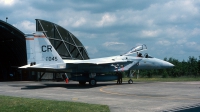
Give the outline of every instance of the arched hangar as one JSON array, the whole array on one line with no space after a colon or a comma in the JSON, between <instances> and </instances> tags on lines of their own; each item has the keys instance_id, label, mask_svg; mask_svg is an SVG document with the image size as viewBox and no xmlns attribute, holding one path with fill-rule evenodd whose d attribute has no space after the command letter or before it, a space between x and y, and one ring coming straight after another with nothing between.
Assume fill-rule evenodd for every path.
<instances>
[{"instance_id":1,"label":"arched hangar","mask_svg":"<svg viewBox=\"0 0 200 112\"><path fill-rule=\"evenodd\" d=\"M7 22L0 20L0 73L0 81L17 80L41 80L42 78L47 79L54 79L56 78L55 73L47 73L43 72L43 73L34 72L26 70L19 70L17 67L22 66L27 64L26 49L25 37L24 36L25 34L21 31ZM63 59L79 59L83 60L85 59L89 59L88 53L83 45L72 33L60 26L54 23L45 20L37 19L36 20L36 31L43 31L59 54Z\"/></svg>"}]
</instances>

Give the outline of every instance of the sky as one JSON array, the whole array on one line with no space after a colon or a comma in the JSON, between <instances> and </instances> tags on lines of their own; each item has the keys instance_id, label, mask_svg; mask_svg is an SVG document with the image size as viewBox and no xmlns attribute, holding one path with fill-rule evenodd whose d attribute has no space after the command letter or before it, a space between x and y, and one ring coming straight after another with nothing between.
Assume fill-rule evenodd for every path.
<instances>
[{"instance_id":1,"label":"sky","mask_svg":"<svg viewBox=\"0 0 200 112\"><path fill-rule=\"evenodd\" d=\"M82 43L85 47L88 53L90 58L97 58L118 55L123 54L131 49L132 47L143 44L147 45L147 49L141 53L147 53L152 56L161 59L172 57L180 61L184 60L187 61L189 56L193 56L199 59L200 53L200 0L134 0L130 1L120 0L52 0L0 0L0 19L6 21L6 16L8 18L7 22L25 33L31 33L36 31L36 26L35 19L40 19L49 21L59 25L74 34Z\"/></svg>"}]
</instances>

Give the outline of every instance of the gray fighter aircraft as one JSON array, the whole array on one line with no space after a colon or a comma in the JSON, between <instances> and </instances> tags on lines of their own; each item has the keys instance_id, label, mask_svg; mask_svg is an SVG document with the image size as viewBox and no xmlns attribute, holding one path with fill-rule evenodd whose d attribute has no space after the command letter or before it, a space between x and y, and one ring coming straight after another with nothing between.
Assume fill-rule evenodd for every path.
<instances>
[{"instance_id":1,"label":"gray fighter aircraft","mask_svg":"<svg viewBox=\"0 0 200 112\"><path fill-rule=\"evenodd\" d=\"M99 81L104 81L117 80L118 76L116 75L108 75L105 73L112 72L127 71L143 69L159 69L172 68L174 65L168 62L152 57L147 54L146 53L143 57L140 52L147 49L146 45L140 45L133 48L128 52L122 55L100 58L84 60L63 60L46 37L43 32L38 32L31 34L27 34L25 35L26 39L26 43L28 64L18 68L36 69L34 70L42 69L48 71L54 70L55 71L61 71L68 72L66 73L71 75L69 76L70 80L79 81L80 84L85 84L87 81L88 83L93 86L97 84L95 83ZM137 53L137 56L131 56L129 55L136 53ZM132 83L134 81L130 80L129 79L129 83Z\"/></svg>"}]
</instances>

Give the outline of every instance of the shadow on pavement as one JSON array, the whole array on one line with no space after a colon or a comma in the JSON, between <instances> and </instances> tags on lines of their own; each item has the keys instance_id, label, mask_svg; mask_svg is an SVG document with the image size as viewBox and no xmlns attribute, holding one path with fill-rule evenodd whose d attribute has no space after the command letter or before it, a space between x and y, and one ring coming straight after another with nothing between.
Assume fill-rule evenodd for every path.
<instances>
[{"instance_id":1,"label":"shadow on pavement","mask_svg":"<svg viewBox=\"0 0 200 112\"><path fill-rule=\"evenodd\" d=\"M64 83L46 82L48 83L42 82L40 83L36 82L35 84L33 83L20 84L15 85L13 84L8 86L17 87L22 87L20 88L24 90L29 89L38 89L51 88L60 87L68 89L88 89L98 87L106 86L121 85L133 85L131 84L126 83L118 84L114 83L116 82L100 82L96 84L98 85L94 86L90 86L87 82L85 85L81 85L77 83L67 83L69 84ZM140 83L132 83L135 84L142 84Z\"/></svg>"},{"instance_id":2,"label":"shadow on pavement","mask_svg":"<svg viewBox=\"0 0 200 112\"><path fill-rule=\"evenodd\" d=\"M95 86L90 86L89 84L81 85L77 83L78 84L72 84L68 83L70 84L47 84L33 85L25 85L27 86L20 88L23 89L38 89L49 88L56 87L60 87L68 89L88 89L98 87L106 86L119 85L126 85L126 83L122 84L110 83L99 83ZM129 83L128 85L130 85Z\"/></svg>"},{"instance_id":3,"label":"shadow on pavement","mask_svg":"<svg viewBox=\"0 0 200 112\"><path fill-rule=\"evenodd\" d=\"M91 86L88 84L84 85L74 84L45 84L41 85L30 85L20 88L23 89L38 89L49 88L56 87L60 87L68 89L86 89L98 87L112 85L116 85L114 84L98 84L95 86Z\"/></svg>"}]
</instances>

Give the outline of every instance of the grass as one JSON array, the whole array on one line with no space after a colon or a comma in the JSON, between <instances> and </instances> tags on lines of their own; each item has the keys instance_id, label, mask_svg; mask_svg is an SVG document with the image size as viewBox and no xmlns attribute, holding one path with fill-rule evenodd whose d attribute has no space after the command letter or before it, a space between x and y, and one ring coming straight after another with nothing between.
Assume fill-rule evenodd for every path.
<instances>
[{"instance_id":1,"label":"grass","mask_svg":"<svg viewBox=\"0 0 200 112\"><path fill-rule=\"evenodd\" d=\"M46 100L38 99L26 98L16 97L4 96L0 95L0 112L110 112L109 107L105 105L90 104L84 103L71 102L63 101Z\"/></svg>"},{"instance_id":2,"label":"grass","mask_svg":"<svg viewBox=\"0 0 200 112\"><path fill-rule=\"evenodd\" d=\"M140 79L133 78L131 79L135 82L177 82L192 81L200 81L200 77L195 77L197 78L193 77L185 77L171 78L165 78L156 77L152 78L138 78ZM123 78L123 81L127 81L131 78Z\"/></svg>"}]
</instances>

